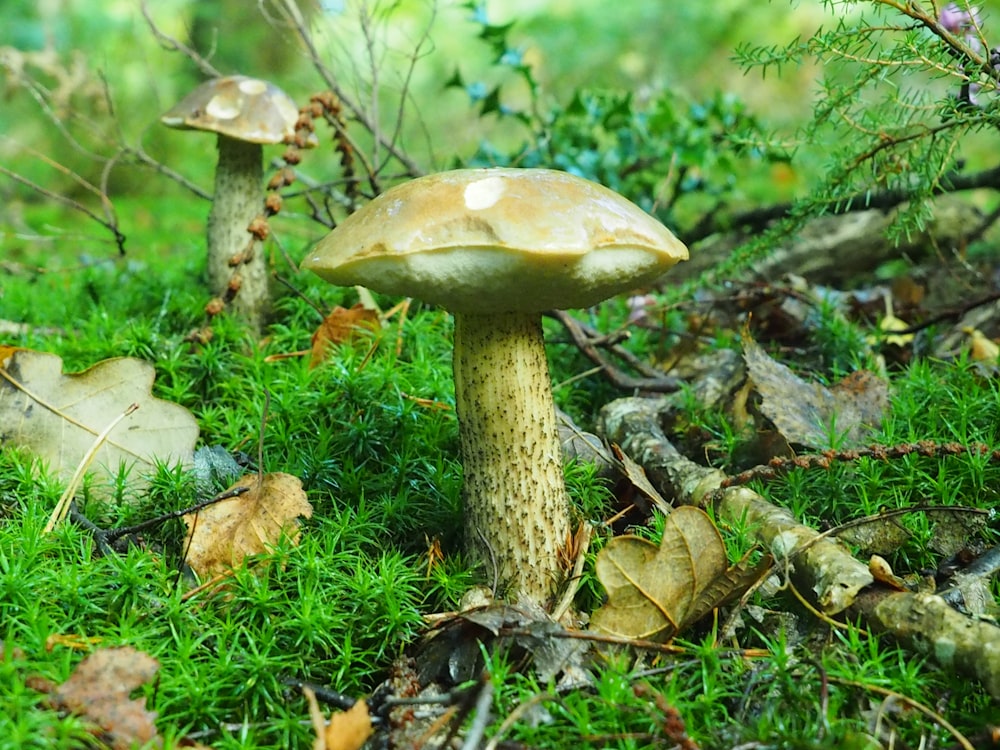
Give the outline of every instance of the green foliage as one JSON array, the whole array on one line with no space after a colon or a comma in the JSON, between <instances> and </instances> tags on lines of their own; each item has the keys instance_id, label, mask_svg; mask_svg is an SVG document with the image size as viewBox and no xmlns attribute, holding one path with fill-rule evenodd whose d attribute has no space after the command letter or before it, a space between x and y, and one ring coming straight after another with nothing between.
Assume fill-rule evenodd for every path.
<instances>
[{"instance_id":1,"label":"green foliage","mask_svg":"<svg viewBox=\"0 0 1000 750\"><path fill-rule=\"evenodd\" d=\"M828 471L795 469L780 481L756 487L776 503L790 509L796 517L815 527L835 526L889 510L912 509L896 519L910 536L889 556L897 572L913 572L937 566L945 543L937 540L942 528L936 524L947 522L950 516L923 512L927 509L963 506L987 511L995 505L1000 467L974 452L952 456L926 457L914 455L888 461L863 460L852 463L835 462ZM873 436L872 442L885 445L904 444L922 440L994 447L1000 442L997 426L1000 415L1000 399L994 380L982 377L974 363L963 361L948 364L922 361L915 363L893 383L892 404L880 435ZM988 529L976 532L971 524L966 533L975 537L980 533L991 539L994 533Z\"/></svg>"},{"instance_id":2,"label":"green foliage","mask_svg":"<svg viewBox=\"0 0 1000 750\"><path fill-rule=\"evenodd\" d=\"M524 53L509 41L512 24L491 24L482 5L470 4L480 29L479 38L490 47L495 67L507 73L505 79L488 87L482 81L466 82L459 71L447 83L465 89L481 118L491 114L520 124L527 132L525 139L514 147L485 140L468 160L471 165L557 168L606 185L672 225L694 222L705 214L743 199L742 177L761 164L788 160L789 155L779 148L764 145L762 126L735 94L715 92L697 100L672 89L651 91L640 97L630 92L578 89L564 105L545 102L531 66L524 62ZM504 87L521 85L528 93L529 106L519 110L504 105Z\"/></svg>"},{"instance_id":3,"label":"green foliage","mask_svg":"<svg viewBox=\"0 0 1000 750\"><path fill-rule=\"evenodd\" d=\"M786 45L766 46L742 45L736 53L746 69L768 73L815 63L822 71L811 118L798 132L795 143L807 161L818 165L808 193L794 209L797 216L867 205L893 195L913 199L893 229L898 238L922 227L929 217L928 198L954 184L961 170L977 161L978 150L974 136L997 127L993 96L998 83L984 48L999 37L988 21L964 34L948 28L938 15L941 4L926 2L897 3L893 0L827 0L824 5L837 21L830 27ZM962 12L978 12L970 2L958 3Z\"/></svg>"},{"instance_id":4,"label":"green foliage","mask_svg":"<svg viewBox=\"0 0 1000 750\"><path fill-rule=\"evenodd\" d=\"M289 692L283 678L310 679L354 696L370 691L419 630L426 612L452 607L479 574L462 560L458 538L460 477L450 369L451 322L443 312L415 306L402 329L392 324L354 346L339 347L321 367L269 356L307 349L319 315L298 296L282 297L264 343L223 317L214 321L212 339L196 344L186 335L203 323L200 248L206 203L190 199L157 203L149 192L115 200L131 243L126 259L94 260L114 254L106 244L63 241L56 252L72 269L57 272L29 242L5 237L4 257L26 265L0 289L3 317L31 324L16 343L59 353L73 370L110 356L141 356L157 365L156 395L187 406L200 421L203 443L243 452L262 468L300 475L316 512L297 547L282 543L265 569L238 571L223 594L184 600L178 579L183 527L175 521L145 534L146 547L101 559L85 532L70 524L47 537L40 530L61 489L23 453L0 453L0 639L25 651L0 660L0 748L83 744L82 722L47 709L25 682L29 674L64 680L81 656L64 647L45 649L53 633L146 649L162 663L160 682L147 696L164 732L198 733L215 747L304 747L312 744L302 701ZM889 190L917 197L899 232L920 225L923 199L948 185L977 132L993 135L995 80L963 39L943 34L926 13L931 4L884 2L828 2L841 15L834 26L795 44L742 49L743 62L767 72L820 60L825 75L813 117L795 144L779 137L736 95L675 86L559 91L550 102L529 49L515 40L518 25L491 22L482 2L462 5L492 68L485 73L449 67L447 86L462 91L473 106L463 124L488 132L470 163L557 167L607 184L675 226L699 229L710 219L780 193L768 176L795 156L813 191L795 205L781 232L811 212L838 210ZM645 747L670 743L663 706L675 708L701 746L871 747L865 734L875 698L856 683L892 686L931 706L947 693L963 728L978 730L987 700L976 686L931 669L885 641L848 630L816 646L791 640L802 631L768 621L786 597L763 598L739 639L759 654L720 649L713 622L689 634L681 653L659 655L651 668L603 651L590 684L567 690L518 672L517 655L491 655L497 722L528 702L542 708L507 731L510 739L535 747ZM995 505L998 470L979 455L836 465L828 471L798 471L759 490L806 522L825 527L881 511L927 505ZM894 409L880 439L888 443L926 439L997 442L998 388L973 365L917 362L895 378ZM139 498L123 479L111 505L84 498L83 511L105 526L133 523L197 501L199 489L183 472L162 470ZM577 378L591 363L559 341L549 349L552 367L560 405L587 424L615 391L602 377ZM854 368L860 333L831 308L821 308L815 354L830 377ZM936 564L934 516L916 511L900 519L911 535L891 560L900 573ZM587 463L568 467L566 481L581 518L604 521L611 490ZM725 464L744 441L719 415L698 415L689 403L694 423L714 434ZM593 559L611 530L596 528L576 603L586 612L605 594L593 575ZM903 712L893 727L911 745L944 741L943 731ZM32 206L25 217L28 228L69 234L78 225L51 207ZM27 49L39 30L28 3L17 2L5 33ZM702 26L712 13L739 21L739 2L676 8L679 22ZM354 301L307 278L293 277L304 296L329 305ZM268 58L229 38L220 60L239 66ZM613 331L626 316L625 304L611 304L594 313L599 329ZM748 551L747 530L736 523L722 531L732 559ZM315 232L290 219L285 245L294 257ZM629 345L654 360L663 342L638 329ZM767 251L773 235L764 235L735 256L729 269ZM202 50L222 4L198 9ZM975 82L981 106L957 101L963 84ZM663 531L660 516L634 532L655 540ZM188 158L207 181L208 146ZM143 98L137 122L154 121L157 103ZM437 537L446 559L429 566L426 550ZM449 141L439 161L467 164ZM402 4L377 6L378 19Z\"/></svg>"}]
</instances>

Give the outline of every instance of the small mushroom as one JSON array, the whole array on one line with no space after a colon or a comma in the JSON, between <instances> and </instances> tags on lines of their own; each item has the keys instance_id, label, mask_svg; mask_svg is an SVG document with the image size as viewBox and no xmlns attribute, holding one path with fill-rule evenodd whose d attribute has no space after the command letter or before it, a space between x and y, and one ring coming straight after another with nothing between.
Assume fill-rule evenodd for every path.
<instances>
[{"instance_id":1,"label":"small mushroom","mask_svg":"<svg viewBox=\"0 0 1000 750\"><path fill-rule=\"evenodd\" d=\"M255 330L260 331L270 305L269 277L265 254L252 246L254 238L247 229L265 214L262 163L262 145L293 141L299 112L292 99L277 87L265 81L243 76L230 76L205 81L160 118L163 124L174 128L217 133L219 158L215 176L214 195L207 228L209 284L213 295L224 296L235 271L228 262L234 257L243 257L243 265L237 270L242 280L238 293L232 300L231 308Z\"/></svg>"},{"instance_id":2,"label":"small mushroom","mask_svg":"<svg viewBox=\"0 0 1000 750\"><path fill-rule=\"evenodd\" d=\"M303 265L334 285L363 285L380 292L412 296L449 309L455 317L454 376L464 478L465 541L471 553L506 585L509 598L547 602L561 582L559 552L571 535L571 518L560 453L560 440L540 319L547 309L587 306L655 280L678 261L687 258L687 249L668 229L623 197L595 183L553 170L496 168L458 170L431 175L394 187L347 218L314 248Z\"/></svg>"}]
</instances>

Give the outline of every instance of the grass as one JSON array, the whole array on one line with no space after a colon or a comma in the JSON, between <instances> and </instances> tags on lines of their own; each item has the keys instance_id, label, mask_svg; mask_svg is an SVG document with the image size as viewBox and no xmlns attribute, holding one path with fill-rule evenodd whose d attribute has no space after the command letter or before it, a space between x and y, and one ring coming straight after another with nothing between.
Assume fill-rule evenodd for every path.
<instances>
[{"instance_id":1,"label":"grass","mask_svg":"<svg viewBox=\"0 0 1000 750\"><path fill-rule=\"evenodd\" d=\"M157 366L156 395L188 407L202 426L202 443L255 454L262 438L263 469L300 476L315 510L298 547L286 543L272 553L273 565L239 570L223 594L183 598L192 583L179 573L181 523L166 523L121 556L98 557L88 533L69 523L50 536L40 532L62 488L24 453L0 452L0 635L7 647L0 664L0 748L84 747L87 735L82 720L52 711L28 684L32 674L61 682L93 648L129 644L161 661L160 678L143 690L169 746L187 734L217 748L287 748L312 746L304 700L286 681L308 680L356 697L374 690L424 627L422 615L451 608L481 573L465 566L458 543L460 478L454 412L415 400L451 404L450 319L438 310L416 307L406 322L398 355L395 324L355 347L341 347L324 366L310 370L306 358L269 360L270 355L306 349L319 315L299 297L285 296L266 340L258 346L235 324L220 318L208 343L192 344L184 336L201 324L200 262L150 251L145 259L108 262L75 273L9 276L3 280L0 317L27 322L32 328L13 343L60 354L71 371L111 356L140 356ZM714 621L684 635L676 654L657 657L610 651L599 655L592 684L569 688L518 670L514 654L489 654L496 718L488 733L522 704L523 718L505 731L507 740L538 748L640 748L672 745L671 708L702 747L876 747L874 721L891 728L901 746L953 742L945 730L919 712L887 707L877 689L890 688L941 712L962 731L973 736L1000 717L981 688L854 628L831 631L781 592L756 597L736 638L720 636ZM802 470L757 489L821 529L888 508L995 504L1000 468L975 455L836 465L828 471ZM878 440L888 444L925 439L999 444L1000 388L972 362L917 362L893 376L893 412ZM111 506L85 497L83 507L92 519L110 527L188 506L196 497L191 477L163 469L143 496L135 497L125 482ZM912 535L889 560L901 575L937 565L937 527L930 515L916 511L902 520ZM567 468L568 483L582 515L598 522L611 514L609 487L585 464ZM562 405L585 420L613 392L594 377L556 392ZM590 366L563 344L553 344L551 357L557 383ZM838 329L823 340L825 360L845 368L851 334ZM349 298L304 276L293 279L307 297L329 306ZM711 415L696 415L695 423L735 452L741 440ZM588 565L578 602L584 611L599 604L602 592ZM428 543L437 536L447 556L429 569ZM738 529L724 529L731 550L745 545ZM989 527L968 541L996 541Z\"/></svg>"}]
</instances>

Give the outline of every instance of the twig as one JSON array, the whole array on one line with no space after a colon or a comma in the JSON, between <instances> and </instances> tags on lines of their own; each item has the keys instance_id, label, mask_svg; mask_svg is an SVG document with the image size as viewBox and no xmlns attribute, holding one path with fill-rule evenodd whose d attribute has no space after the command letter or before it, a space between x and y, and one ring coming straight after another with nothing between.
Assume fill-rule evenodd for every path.
<instances>
[{"instance_id":1,"label":"twig","mask_svg":"<svg viewBox=\"0 0 1000 750\"><path fill-rule=\"evenodd\" d=\"M380 128L360 106L347 96L329 69L323 62L307 25L295 0L284 0L282 7L290 24L301 40L315 69L327 86L341 101L365 130L377 137L378 143L406 168L408 174L414 177L424 174L419 166L395 144L380 134Z\"/></svg>"},{"instance_id":2,"label":"twig","mask_svg":"<svg viewBox=\"0 0 1000 750\"><path fill-rule=\"evenodd\" d=\"M117 226L102 218L80 203L76 201L47 189L28 179L0 165L0 173L1 173L39 193L44 196L69 207L82 213L102 226L114 235L116 245L121 255L125 255L125 235L120 232Z\"/></svg>"},{"instance_id":3,"label":"twig","mask_svg":"<svg viewBox=\"0 0 1000 750\"><path fill-rule=\"evenodd\" d=\"M466 733L461 750L478 750L491 716L490 707L493 698L494 688L491 677L487 674L484 678L473 708L474 712L474 717Z\"/></svg>"},{"instance_id":4,"label":"twig","mask_svg":"<svg viewBox=\"0 0 1000 750\"><path fill-rule=\"evenodd\" d=\"M147 529L156 527L166 522L198 511L216 503L242 495L251 488L245 487L237 487L215 495L211 498L191 506L154 517L134 525L110 529L102 529L87 518L76 506L75 502L71 502L69 509L69 518L92 534L102 554L108 554L115 551L115 544L124 537L136 535Z\"/></svg>"},{"instance_id":5,"label":"twig","mask_svg":"<svg viewBox=\"0 0 1000 750\"><path fill-rule=\"evenodd\" d=\"M167 49L180 52L193 62L205 76L213 78L219 77L223 74L196 51L174 38L159 29L148 10L147 0L141 0L140 7L142 14L155 38Z\"/></svg>"},{"instance_id":6,"label":"twig","mask_svg":"<svg viewBox=\"0 0 1000 750\"><path fill-rule=\"evenodd\" d=\"M790 216L800 207L800 202L784 202L748 210L728 217L719 218L716 213L708 213L692 228L684 232L684 240L690 244L721 231L742 230L749 233L761 230L773 222ZM839 215L874 209L887 209L896 207L911 200L913 196L911 192L898 188L876 192L866 191L838 200L836 204L827 206L826 214ZM945 176L931 191L932 196L985 188L1000 189L1000 165L972 174L954 174Z\"/></svg>"},{"instance_id":7,"label":"twig","mask_svg":"<svg viewBox=\"0 0 1000 750\"><path fill-rule=\"evenodd\" d=\"M606 348L631 366L643 373L646 377L639 378L628 375L607 362L597 349L598 342L602 341L602 337L566 312L558 309L545 313L560 322L566 329L578 349L598 366L607 379L620 389L631 392L640 391L647 391L663 393L678 391L681 382L675 377L661 373L640 360L633 354L618 344L607 344Z\"/></svg>"}]
</instances>

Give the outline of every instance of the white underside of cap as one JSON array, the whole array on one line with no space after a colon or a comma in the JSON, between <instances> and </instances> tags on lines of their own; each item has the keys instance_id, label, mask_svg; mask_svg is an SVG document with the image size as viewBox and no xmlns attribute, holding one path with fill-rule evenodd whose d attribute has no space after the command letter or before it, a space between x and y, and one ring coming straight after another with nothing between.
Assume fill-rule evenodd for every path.
<instances>
[{"instance_id":1,"label":"white underside of cap","mask_svg":"<svg viewBox=\"0 0 1000 750\"><path fill-rule=\"evenodd\" d=\"M485 248L457 248L389 258L371 257L333 269L316 269L326 280L336 284L358 283L388 294L410 295L418 288L420 299L456 312L477 313L508 312L587 307L614 295L652 281L663 274L662 258L645 248L614 247L594 250L584 255L567 255L544 261L519 253Z\"/></svg>"}]
</instances>

